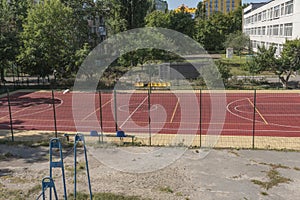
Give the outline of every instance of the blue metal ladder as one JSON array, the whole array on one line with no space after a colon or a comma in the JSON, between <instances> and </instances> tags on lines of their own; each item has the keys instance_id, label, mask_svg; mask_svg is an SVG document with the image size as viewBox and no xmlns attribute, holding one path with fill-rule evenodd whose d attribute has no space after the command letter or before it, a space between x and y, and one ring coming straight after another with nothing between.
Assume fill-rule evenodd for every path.
<instances>
[{"instance_id":1,"label":"blue metal ladder","mask_svg":"<svg viewBox=\"0 0 300 200\"><path fill-rule=\"evenodd\" d=\"M48 188L52 189L53 187L54 193L56 200L58 200L58 198L54 182L52 178L50 177L44 177L42 180L42 192L43 200L47 199L45 197L45 190Z\"/></svg>"},{"instance_id":2,"label":"blue metal ladder","mask_svg":"<svg viewBox=\"0 0 300 200\"><path fill-rule=\"evenodd\" d=\"M77 169L76 170L77 162L77 144L80 142L82 142L84 150L85 159L86 167L87 176L88 180L88 184L90 196L90 200L92 200L92 193L90 179L88 163L86 148L85 144L84 135L83 135L79 133L78 132L75 136L74 145L74 199L76 199L76 193L77 187L76 183Z\"/></svg>"},{"instance_id":3,"label":"blue metal ladder","mask_svg":"<svg viewBox=\"0 0 300 200\"><path fill-rule=\"evenodd\" d=\"M62 178L64 190L64 199L67 200L66 182L65 179L64 165L63 161L62 146L60 141L58 138L54 138L50 140L50 173L50 177L53 181L52 174L52 169L55 168L61 168L62 172ZM53 149L58 149L59 151L60 156L60 160L54 162L52 157L53 155ZM49 196L50 200L52 200L52 187L50 187L50 192Z\"/></svg>"}]
</instances>

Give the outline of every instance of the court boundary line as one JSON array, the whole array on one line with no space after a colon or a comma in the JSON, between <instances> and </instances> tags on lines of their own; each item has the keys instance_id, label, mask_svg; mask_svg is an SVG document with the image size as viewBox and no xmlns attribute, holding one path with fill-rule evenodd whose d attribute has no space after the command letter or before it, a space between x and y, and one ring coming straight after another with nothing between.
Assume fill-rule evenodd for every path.
<instances>
[{"instance_id":1,"label":"court boundary line","mask_svg":"<svg viewBox=\"0 0 300 200\"><path fill-rule=\"evenodd\" d=\"M148 96L145 97L145 98L139 105L127 118L119 127L120 128L122 128L132 116L143 104L148 98Z\"/></svg>"},{"instance_id":2,"label":"court boundary line","mask_svg":"<svg viewBox=\"0 0 300 200\"><path fill-rule=\"evenodd\" d=\"M99 110L100 110L100 106L99 108L98 108L94 111L89 114L80 121L86 121L87 118L91 116L91 115L95 113ZM111 98L108 102L104 103L101 107L104 108L104 105L105 107L108 103L112 102L113 99Z\"/></svg>"},{"instance_id":3,"label":"court boundary line","mask_svg":"<svg viewBox=\"0 0 300 200\"><path fill-rule=\"evenodd\" d=\"M178 96L177 102L174 108L171 119L170 119L169 123L172 123L174 118L175 118L175 116L179 103L179 98Z\"/></svg>"},{"instance_id":4,"label":"court boundary line","mask_svg":"<svg viewBox=\"0 0 300 200\"><path fill-rule=\"evenodd\" d=\"M36 109L32 109L35 111L33 112L29 113L25 114L27 113L17 116L18 118L23 117L30 116L45 112L53 109L52 106L49 106L50 105L51 105L53 104L48 104L48 105L48 108L44 109L45 108L41 108L34 110ZM30 105L30 106L16 111L12 113L12 116L14 116L14 114L21 112L25 110L30 109L34 107L34 105ZM61 98L57 97L54 98L60 100L60 103L59 104L55 104L55 107L56 109L60 107L64 102ZM9 117L9 113L8 115L1 117L0 120L4 119ZM31 95L27 94L24 96L29 95L29 96ZM38 98L40 98L39 96Z\"/></svg>"},{"instance_id":5,"label":"court boundary line","mask_svg":"<svg viewBox=\"0 0 300 200\"><path fill-rule=\"evenodd\" d=\"M269 124L261 113L257 108L248 97L247 99L251 105L259 115L266 125L270 125Z\"/></svg>"},{"instance_id":6,"label":"court boundary line","mask_svg":"<svg viewBox=\"0 0 300 200\"><path fill-rule=\"evenodd\" d=\"M30 106L25 108L24 108L11 113L11 114L13 117L15 113L16 114L20 112L24 111L32 107ZM10 116L9 113L8 114L0 118L0 120L7 118Z\"/></svg>"}]
</instances>

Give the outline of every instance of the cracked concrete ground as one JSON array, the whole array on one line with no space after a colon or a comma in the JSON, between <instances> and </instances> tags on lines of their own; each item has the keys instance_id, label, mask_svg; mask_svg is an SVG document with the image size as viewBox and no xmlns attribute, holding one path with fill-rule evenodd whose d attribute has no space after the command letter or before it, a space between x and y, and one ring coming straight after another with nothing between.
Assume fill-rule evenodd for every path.
<instances>
[{"instance_id":1,"label":"cracked concrete ground","mask_svg":"<svg viewBox=\"0 0 300 200\"><path fill-rule=\"evenodd\" d=\"M153 199L172 199L194 200L203 199L207 200L211 199L215 200L234 199L273 199L296 199L300 197L300 192L299 188L300 184L300 152L267 151L261 150L238 150L232 149L212 150L205 158L199 159L199 150L193 149L185 151L185 154L165 168L151 172L145 173L128 173L117 170L103 164L99 158L94 156L89 151L89 162L93 193L108 192L119 194L140 196L142 200L143 198ZM48 147L39 147L33 148L21 146L14 146L0 145L0 154L4 155L10 152L11 154L7 159L0 159L0 193L13 192L3 195L0 199L13 199L13 197L17 192L19 196L16 199L35 199L40 192L39 190L33 190L49 172L49 165L47 157L48 151ZM73 175L71 169L73 162L73 156L71 153L65 160L67 183L67 188L69 193L73 193ZM86 176L83 169L78 173L78 191L87 192ZM54 176L56 185L61 198L62 194L61 180L59 170L55 170ZM146 152L153 150L149 147L118 147L118 149L126 148L127 151ZM259 183L272 183L268 189L264 188L262 184L254 184L255 181ZM277 173L273 181L268 175L271 171ZM128 165L138 162L135 158L127 161ZM83 154L81 151L78 162L83 162ZM10 193L12 198L6 198Z\"/></svg>"}]
</instances>

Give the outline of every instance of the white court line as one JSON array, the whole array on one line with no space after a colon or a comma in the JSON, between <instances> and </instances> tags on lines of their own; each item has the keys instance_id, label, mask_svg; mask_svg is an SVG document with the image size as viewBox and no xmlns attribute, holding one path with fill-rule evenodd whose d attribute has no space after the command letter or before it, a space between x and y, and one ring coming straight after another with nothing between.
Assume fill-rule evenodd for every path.
<instances>
[{"instance_id":1,"label":"white court line","mask_svg":"<svg viewBox=\"0 0 300 200\"><path fill-rule=\"evenodd\" d=\"M24 108L11 113L12 116L18 113L26 110L32 107L30 106L25 108ZM9 114L7 114L7 115L0 118L0 120L3 119L10 117L9 116Z\"/></svg>"},{"instance_id":2,"label":"white court line","mask_svg":"<svg viewBox=\"0 0 300 200\"><path fill-rule=\"evenodd\" d=\"M145 98L139 105L127 118L119 127L122 128L132 116L142 105L148 98L148 96L146 97Z\"/></svg>"},{"instance_id":3,"label":"white court line","mask_svg":"<svg viewBox=\"0 0 300 200\"><path fill-rule=\"evenodd\" d=\"M96 110L89 114L80 121L86 121L87 118L88 120L88 118L99 110L100 110L100 107L98 108ZM104 108L104 106L105 106L111 102L112 102L113 99L110 99L108 102L104 103L101 107Z\"/></svg>"},{"instance_id":4,"label":"white court line","mask_svg":"<svg viewBox=\"0 0 300 200\"><path fill-rule=\"evenodd\" d=\"M170 120L170 123L172 123L176 113L179 103L179 96L178 99L172 114L172 116Z\"/></svg>"}]
</instances>

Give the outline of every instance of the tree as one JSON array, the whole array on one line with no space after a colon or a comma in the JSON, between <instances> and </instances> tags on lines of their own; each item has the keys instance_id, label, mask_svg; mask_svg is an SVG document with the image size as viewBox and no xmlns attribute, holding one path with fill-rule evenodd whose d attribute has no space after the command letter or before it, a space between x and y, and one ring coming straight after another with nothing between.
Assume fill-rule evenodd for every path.
<instances>
[{"instance_id":1,"label":"tree","mask_svg":"<svg viewBox=\"0 0 300 200\"><path fill-rule=\"evenodd\" d=\"M122 24L124 21L125 23L126 30L143 27L145 23L144 19L149 12L153 9L152 2L149 0L114 0L110 2L110 7L117 16L117 17L121 17Z\"/></svg>"},{"instance_id":2,"label":"tree","mask_svg":"<svg viewBox=\"0 0 300 200\"><path fill-rule=\"evenodd\" d=\"M164 13L160 11L155 11L149 14L145 17L146 26L151 27L159 27L171 29L182 33L187 35L191 37L193 37L194 33L194 21L192 18L191 14L190 14L183 9L179 12L172 11L170 12Z\"/></svg>"},{"instance_id":3,"label":"tree","mask_svg":"<svg viewBox=\"0 0 300 200\"><path fill-rule=\"evenodd\" d=\"M73 17L73 13L71 8L66 6L59 0L53 0L49 1L44 1L34 6L29 13L26 21L23 26L24 30L21 35L24 45L20 50L20 54L18 58L20 63L26 67L28 73L32 75L39 75L43 77L53 73L53 70L56 70L60 76L68 76L69 73L73 73L75 70L67 71L66 66L75 61L71 60L77 49L73 47L77 40L76 36L74 33L75 21Z\"/></svg>"},{"instance_id":4,"label":"tree","mask_svg":"<svg viewBox=\"0 0 300 200\"><path fill-rule=\"evenodd\" d=\"M275 72L276 74L276 69L279 68L280 64L280 61L277 59L275 57L276 48L272 46L271 45L268 49L264 46L258 47L258 51L257 53L249 63L248 65L248 69L250 73L255 74L260 73L263 71L269 70Z\"/></svg>"},{"instance_id":5,"label":"tree","mask_svg":"<svg viewBox=\"0 0 300 200\"><path fill-rule=\"evenodd\" d=\"M228 31L229 33L233 33L238 31L242 31L242 27L243 13L243 9L240 5L238 8L233 11L231 11L231 12L227 14L228 19L227 19L229 23L228 24Z\"/></svg>"},{"instance_id":6,"label":"tree","mask_svg":"<svg viewBox=\"0 0 300 200\"><path fill-rule=\"evenodd\" d=\"M108 3L109 10L105 18L106 23L108 32L109 35L113 35L121 32L126 31L127 27L127 20L123 17L123 13L122 13L124 9L119 1L120 0L106 0L107 5Z\"/></svg>"},{"instance_id":7,"label":"tree","mask_svg":"<svg viewBox=\"0 0 300 200\"><path fill-rule=\"evenodd\" d=\"M201 19L205 19L206 17L206 10L205 5L201 0L197 5L197 9L195 15L196 20L197 18Z\"/></svg>"},{"instance_id":8,"label":"tree","mask_svg":"<svg viewBox=\"0 0 300 200\"><path fill-rule=\"evenodd\" d=\"M271 71L278 76L284 88L288 88L288 82L290 78L296 71L300 69L300 42L299 38L294 40L288 41L283 45L283 51L280 58L275 57L276 48L272 46L268 49L263 46L258 48L258 52L251 62L248 63L248 68L251 73L260 73L263 71Z\"/></svg>"},{"instance_id":9,"label":"tree","mask_svg":"<svg viewBox=\"0 0 300 200\"><path fill-rule=\"evenodd\" d=\"M203 77L200 78L201 82L204 82L205 81L206 85L209 88L221 88L228 83L228 79L233 75L230 72L230 70L227 65L221 62L222 61L219 61L215 62L215 65L207 65L201 68L200 71L201 74L205 74L205 80L204 79Z\"/></svg>"},{"instance_id":10,"label":"tree","mask_svg":"<svg viewBox=\"0 0 300 200\"><path fill-rule=\"evenodd\" d=\"M226 38L229 34L237 32L242 30L242 9L241 7L227 14L222 13L220 12L216 12L211 16L207 19L199 17L196 18L194 39L203 45L205 49L210 51L223 50L224 48L224 43L226 40ZM200 2L197 6L201 6Z\"/></svg>"},{"instance_id":11,"label":"tree","mask_svg":"<svg viewBox=\"0 0 300 200\"><path fill-rule=\"evenodd\" d=\"M220 74L224 84L227 84L228 83L228 79L232 77L232 75L228 66L228 65L225 64L219 61L215 63L217 64L216 65L218 70Z\"/></svg>"},{"instance_id":12,"label":"tree","mask_svg":"<svg viewBox=\"0 0 300 200\"><path fill-rule=\"evenodd\" d=\"M296 39L294 40L288 40L283 46L283 50L281 54L281 65L276 71L279 76L280 79L284 86L285 87L287 87L287 84L289 79L292 74L295 74L296 71L300 69L300 39Z\"/></svg>"},{"instance_id":13,"label":"tree","mask_svg":"<svg viewBox=\"0 0 300 200\"><path fill-rule=\"evenodd\" d=\"M171 29L187 35L191 37L193 37L194 33L194 21L192 18L191 14L183 10L179 12L172 11L169 13L170 17L170 22L169 29Z\"/></svg>"},{"instance_id":14,"label":"tree","mask_svg":"<svg viewBox=\"0 0 300 200\"><path fill-rule=\"evenodd\" d=\"M66 6L72 10L72 19L76 21L74 25L73 30L74 37L76 37L76 41L74 40L77 43L74 43L74 48L78 49L84 46L84 44L89 42L93 40L88 38L93 38L94 41L95 37L95 35L91 36L91 34L88 25L88 20L91 18L95 17L95 12L96 14L95 8L95 4L93 1L81 0L61 0L62 3Z\"/></svg>"},{"instance_id":15,"label":"tree","mask_svg":"<svg viewBox=\"0 0 300 200\"><path fill-rule=\"evenodd\" d=\"M18 53L19 46L21 45L19 38L19 34L22 28L21 29L22 22L26 14L27 8L29 5L28 1L17 1L13 0L9 1L5 0L0 0L0 71L1 81L5 81L4 76L5 69L15 64L16 57Z\"/></svg>"},{"instance_id":16,"label":"tree","mask_svg":"<svg viewBox=\"0 0 300 200\"><path fill-rule=\"evenodd\" d=\"M238 52L238 55L240 55L242 50L246 47L250 47L249 46L250 39L249 36L240 31L234 33L232 33L228 35L224 44L225 47L227 48L231 47L232 48Z\"/></svg>"},{"instance_id":17,"label":"tree","mask_svg":"<svg viewBox=\"0 0 300 200\"><path fill-rule=\"evenodd\" d=\"M145 22L147 27L154 27L169 28L170 26L170 17L169 13L165 13L160 11L153 11L145 17Z\"/></svg>"},{"instance_id":18,"label":"tree","mask_svg":"<svg viewBox=\"0 0 300 200\"><path fill-rule=\"evenodd\" d=\"M194 39L204 46L205 49L211 51L219 50L224 49L224 43L226 39L226 36L232 32L231 28L230 27L232 22L230 16L227 14L222 14L224 13L217 12L206 20L200 19L199 18L196 22L196 27L195 25L196 32L194 36Z\"/></svg>"}]
</instances>

